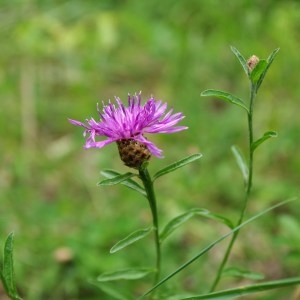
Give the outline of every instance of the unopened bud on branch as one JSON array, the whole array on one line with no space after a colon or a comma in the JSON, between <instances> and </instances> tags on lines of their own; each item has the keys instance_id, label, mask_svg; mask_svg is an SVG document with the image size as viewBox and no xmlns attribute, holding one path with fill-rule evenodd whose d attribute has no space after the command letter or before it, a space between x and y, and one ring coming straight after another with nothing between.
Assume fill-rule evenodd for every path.
<instances>
[{"instance_id":1,"label":"unopened bud on branch","mask_svg":"<svg viewBox=\"0 0 300 300\"><path fill-rule=\"evenodd\" d=\"M252 55L247 61L247 65L250 72L252 72L252 71L258 63L259 62L259 58L255 55Z\"/></svg>"}]
</instances>

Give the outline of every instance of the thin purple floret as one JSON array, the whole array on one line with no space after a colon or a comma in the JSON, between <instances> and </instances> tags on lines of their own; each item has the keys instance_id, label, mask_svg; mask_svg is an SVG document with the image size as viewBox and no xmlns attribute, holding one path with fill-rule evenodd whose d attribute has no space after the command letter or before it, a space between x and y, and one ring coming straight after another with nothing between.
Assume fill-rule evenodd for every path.
<instances>
[{"instance_id":1,"label":"thin purple floret","mask_svg":"<svg viewBox=\"0 0 300 300\"><path fill-rule=\"evenodd\" d=\"M173 114L173 110L172 109L167 112L167 103L164 103L160 100L156 100L152 96L143 106L141 103L141 93L132 96L128 95L128 106L124 105L120 98L116 97L115 99L116 105L110 102L106 105L103 104L102 112L97 105L97 109L99 116L99 122L92 118L86 120L86 124L72 119L68 119L74 125L83 127L85 128L84 135L87 139L84 148L101 148L109 144L122 139L133 139L141 143L146 145L150 152L155 156L162 158L162 150L160 149L153 143L144 137L144 134L163 133L172 133L187 129L187 126L174 126L185 117L181 112ZM101 141L96 141L96 137L106 137L106 139Z\"/></svg>"}]
</instances>

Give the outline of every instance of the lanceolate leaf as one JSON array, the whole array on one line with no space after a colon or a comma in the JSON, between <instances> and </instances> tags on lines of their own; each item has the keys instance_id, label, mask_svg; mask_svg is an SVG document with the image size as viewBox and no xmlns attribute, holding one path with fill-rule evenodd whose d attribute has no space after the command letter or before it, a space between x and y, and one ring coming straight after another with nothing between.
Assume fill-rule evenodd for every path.
<instances>
[{"instance_id":1,"label":"lanceolate leaf","mask_svg":"<svg viewBox=\"0 0 300 300\"><path fill-rule=\"evenodd\" d=\"M247 65L247 61L246 60L243 56L235 47L231 46L231 49L234 54L235 54L242 66L247 76L249 76L249 70Z\"/></svg>"},{"instance_id":2,"label":"lanceolate leaf","mask_svg":"<svg viewBox=\"0 0 300 300\"><path fill-rule=\"evenodd\" d=\"M198 208L194 208L178 216L173 219L165 226L160 235L160 237L161 241L162 241L168 237L171 233L190 219L195 216L202 216L208 218L217 220L228 226L228 227L232 229L234 227L231 221L228 219L219 215L211 213L211 212L205 209Z\"/></svg>"},{"instance_id":3,"label":"lanceolate leaf","mask_svg":"<svg viewBox=\"0 0 300 300\"><path fill-rule=\"evenodd\" d=\"M237 146L232 146L231 149L233 153L237 163L242 173L245 183L249 182L248 181L248 179L249 173L248 166L240 150Z\"/></svg>"},{"instance_id":4,"label":"lanceolate leaf","mask_svg":"<svg viewBox=\"0 0 300 300\"><path fill-rule=\"evenodd\" d=\"M252 285L245 286L237 288L224 290L222 291L201 295L188 297L187 298L183 298L180 300L190 300L217 299L221 299L225 298L228 299L232 299L233 297L242 296L274 289L286 287L296 285L300 283L300 277L293 277L295 278L291 278L271 281L264 282Z\"/></svg>"},{"instance_id":5,"label":"lanceolate leaf","mask_svg":"<svg viewBox=\"0 0 300 300\"><path fill-rule=\"evenodd\" d=\"M262 59L263 60L260 60L252 71L250 75L250 80L251 78L252 83L254 83L258 82L260 78L265 71L268 65L267 61Z\"/></svg>"},{"instance_id":6,"label":"lanceolate leaf","mask_svg":"<svg viewBox=\"0 0 300 300\"><path fill-rule=\"evenodd\" d=\"M6 240L4 248L4 253L3 268L1 274L1 278L5 289L7 294L11 299L16 300L21 300L21 299L18 295L15 283L14 273L13 258L13 248L14 234L10 233Z\"/></svg>"},{"instance_id":7,"label":"lanceolate leaf","mask_svg":"<svg viewBox=\"0 0 300 300\"><path fill-rule=\"evenodd\" d=\"M110 249L110 253L114 253L120 250L137 241L147 236L153 229L153 227L149 227L149 228L137 230L118 242Z\"/></svg>"},{"instance_id":8,"label":"lanceolate leaf","mask_svg":"<svg viewBox=\"0 0 300 300\"><path fill-rule=\"evenodd\" d=\"M266 74L273 61L274 60L276 55L280 49L281 48L276 48L269 56L267 60L267 65L264 71L260 77L260 78L257 84L257 91L263 81L265 76L266 76Z\"/></svg>"},{"instance_id":9,"label":"lanceolate leaf","mask_svg":"<svg viewBox=\"0 0 300 300\"><path fill-rule=\"evenodd\" d=\"M135 269L131 268L133 269L126 269L113 272L110 272L104 273L97 277L97 281L102 282L112 281L117 280L134 280L142 278L148 275L149 274L154 272L154 269L142 268Z\"/></svg>"},{"instance_id":10,"label":"lanceolate leaf","mask_svg":"<svg viewBox=\"0 0 300 300\"><path fill-rule=\"evenodd\" d=\"M251 147L253 152L261 143L262 143L268 139L273 137L277 137L277 132L273 131L267 131L269 132L265 132L263 136L253 143Z\"/></svg>"},{"instance_id":11,"label":"lanceolate leaf","mask_svg":"<svg viewBox=\"0 0 300 300\"><path fill-rule=\"evenodd\" d=\"M192 162L201 158L202 156L202 154L201 153L197 153L180 160L162 169L155 174L154 173L153 180L155 180L164 175L174 171Z\"/></svg>"},{"instance_id":12,"label":"lanceolate leaf","mask_svg":"<svg viewBox=\"0 0 300 300\"><path fill-rule=\"evenodd\" d=\"M243 100L227 92L222 91L213 89L209 89L204 91L201 93L201 96L209 96L219 98L226 101L236 105L244 109L248 112L249 112L249 110L243 101Z\"/></svg>"},{"instance_id":13,"label":"lanceolate leaf","mask_svg":"<svg viewBox=\"0 0 300 300\"><path fill-rule=\"evenodd\" d=\"M137 191L145 196L146 196L146 193L143 187L141 186L136 182L133 179L129 178L124 181L120 182L121 184L130 188ZM116 177L121 175L121 174L113 170L103 170L105 171L101 171L101 174L106 177L110 179L112 179Z\"/></svg>"},{"instance_id":14,"label":"lanceolate leaf","mask_svg":"<svg viewBox=\"0 0 300 300\"><path fill-rule=\"evenodd\" d=\"M96 184L99 186L110 185L116 185L116 184L124 182L132 177L137 176L136 174L129 172L127 173L118 175L109 179L107 179L103 180Z\"/></svg>"}]
</instances>

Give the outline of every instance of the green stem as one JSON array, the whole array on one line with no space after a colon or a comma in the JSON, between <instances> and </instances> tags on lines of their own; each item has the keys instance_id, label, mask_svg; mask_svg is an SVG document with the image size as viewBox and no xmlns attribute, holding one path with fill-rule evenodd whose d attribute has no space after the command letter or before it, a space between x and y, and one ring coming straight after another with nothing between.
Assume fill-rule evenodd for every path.
<instances>
[{"instance_id":1,"label":"green stem","mask_svg":"<svg viewBox=\"0 0 300 300\"><path fill-rule=\"evenodd\" d=\"M147 168L140 168L139 170L139 174L144 186L147 196L151 210L153 220L154 234L155 243L156 251L156 272L154 280L155 285L158 281L160 276L161 264L161 251L160 247L159 230L158 217L157 210L156 199L153 186L153 182Z\"/></svg>"},{"instance_id":2,"label":"green stem","mask_svg":"<svg viewBox=\"0 0 300 300\"><path fill-rule=\"evenodd\" d=\"M252 148L253 142L253 115L254 101L256 94L257 89L255 84L251 83L250 88L250 102L248 116L248 144L249 150L248 148L249 153L248 164L248 179L246 183L245 196L243 204L241 211L240 216L236 225L236 227L240 226L243 221L252 187L253 169L253 154L254 152ZM221 278L221 276L226 265L232 249L235 242L239 234L239 230L234 232L234 233L227 247L225 254L217 272L215 279L211 287L210 292L213 292L216 288Z\"/></svg>"}]
</instances>

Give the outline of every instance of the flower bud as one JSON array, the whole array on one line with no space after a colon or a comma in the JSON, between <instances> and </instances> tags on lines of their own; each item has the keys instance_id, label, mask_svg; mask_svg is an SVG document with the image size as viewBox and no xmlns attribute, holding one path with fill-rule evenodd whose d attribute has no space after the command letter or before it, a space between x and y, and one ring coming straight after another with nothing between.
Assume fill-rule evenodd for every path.
<instances>
[{"instance_id":1,"label":"flower bud","mask_svg":"<svg viewBox=\"0 0 300 300\"><path fill-rule=\"evenodd\" d=\"M256 55L252 55L247 61L247 65L250 72L251 73L252 71L258 63L259 61L259 59Z\"/></svg>"},{"instance_id":2,"label":"flower bud","mask_svg":"<svg viewBox=\"0 0 300 300\"><path fill-rule=\"evenodd\" d=\"M118 148L121 160L123 161L126 166L131 167L137 169L139 169L143 163L149 160L151 156L151 154L146 145L141 143L140 142L133 139L122 139L117 141Z\"/></svg>"}]
</instances>

